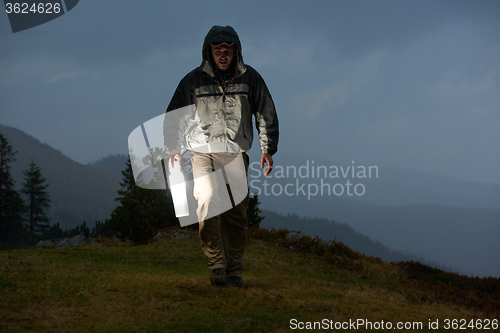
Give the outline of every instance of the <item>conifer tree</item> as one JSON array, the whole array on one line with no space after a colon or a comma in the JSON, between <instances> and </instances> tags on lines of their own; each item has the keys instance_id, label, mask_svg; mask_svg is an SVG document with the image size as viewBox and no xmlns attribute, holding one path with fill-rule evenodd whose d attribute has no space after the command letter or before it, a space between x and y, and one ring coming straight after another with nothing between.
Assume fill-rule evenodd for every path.
<instances>
[{"instance_id":1,"label":"conifer tree","mask_svg":"<svg viewBox=\"0 0 500 333\"><path fill-rule=\"evenodd\" d=\"M28 169L23 172L24 176L25 176L21 192L27 197L27 219L29 232L32 237L36 234L41 234L49 228L49 218L45 215L45 210L50 207L50 197L46 190L48 186L46 183L46 179L42 174L41 169L32 161L29 165Z\"/></svg>"},{"instance_id":2,"label":"conifer tree","mask_svg":"<svg viewBox=\"0 0 500 333\"><path fill-rule=\"evenodd\" d=\"M257 193L254 193L253 197L250 197L247 209L247 215L248 227L251 228L255 229L259 229L261 221L265 218L259 215L263 212L259 209L260 202Z\"/></svg>"},{"instance_id":3,"label":"conifer tree","mask_svg":"<svg viewBox=\"0 0 500 333\"><path fill-rule=\"evenodd\" d=\"M131 164L130 158L129 158L126 163L126 168L122 172L123 180L119 183L121 187L121 189L117 191L119 196L114 200L116 201L120 201L128 195L131 194L135 186L135 181Z\"/></svg>"},{"instance_id":4,"label":"conifer tree","mask_svg":"<svg viewBox=\"0 0 500 333\"><path fill-rule=\"evenodd\" d=\"M118 232L121 238L129 239L137 243L144 243L153 236L156 230L170 226L176 226L180 224L175 216L170 190L155 190L145 189L135 185L135 183L130 158L126 164L126 169L122 172L123 178L121 183L120 181L121 188L118 192L119 196L116 200L120 202L119 206L115 208L111 215L110 219L106 221L111 229Z\"/></svg>"},{"instance_id":5,"label":"conifer tree","mask_svg":"<svg viewBox=\"0 0 500 333\"><path fill-rule=\"evenodd\" d=\"M10 173L10 163L16 161L14 157L17 151L13 151L12 146L10 146L7 139L0 133L0 242L5 243L21 243L24 237L23 216L25 209L24 203L18 192L14 190L14 185L15 183Z\"/></svg>"}]
</instances>

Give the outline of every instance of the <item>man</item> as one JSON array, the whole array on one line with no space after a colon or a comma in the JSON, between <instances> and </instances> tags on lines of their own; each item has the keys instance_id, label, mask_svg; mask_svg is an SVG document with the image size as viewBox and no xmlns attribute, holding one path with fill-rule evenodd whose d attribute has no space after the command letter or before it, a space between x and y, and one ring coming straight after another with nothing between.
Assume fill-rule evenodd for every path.
<instances>
[{"instance_id":1,"label":"man","mask_svg":"<svg viewBox=\"0 0 500 333\"><path fill-rule=\"evenodd\" d=\"M274 104L265 82L257 71L243 62L241 43L236 32L231 26L213 26L204 39L202 51L203 60L201 66L188 73L179 84L168 107L167 113L191 105L195 105L197 124L197 139L187 143L187 149L190 150L194 181L194 195L198 201L199 233L203 252L207 257L211 283L218 286L227 284L238 287L243 287L243 257L247 236L247 226L246 213L248 202L247 173L249 162L245 152L251 148L253 137L252 115L254 116L261 150L261 169L267 164L266 176L271 172L273 165L272 155L276 153L279 134L277 117ZM230 193L228 178L237 177L238 172L244 175L245 199L228 210L216 216L211 217L211 209L214 205L217 191L227 188ZM179 157L180 150L167 147L169 153L167 161L171 167ZM224 179L217 179L208 176L218 170L223 170ZM241 163L234 163L239 156L243 156ZM200 145L199 135L203 136L203 145ZM219 186L224 181L227 186Z\"/></svg>"}]
</instances>

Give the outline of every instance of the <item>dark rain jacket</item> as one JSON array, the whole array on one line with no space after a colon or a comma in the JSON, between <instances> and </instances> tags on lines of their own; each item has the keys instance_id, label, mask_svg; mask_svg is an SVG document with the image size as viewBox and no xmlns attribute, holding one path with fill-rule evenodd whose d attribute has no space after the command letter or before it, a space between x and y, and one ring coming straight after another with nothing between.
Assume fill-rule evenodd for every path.
<instances>
[{"instance_id":1,"label":"dark rain jacket","mask_svg":"<svg viewBox=\"0 0 500 333\"><path fill-rule=\"evenodd\" d=\"M196 129L192 128L185 133L185 149L206 152L198 148L208 144L212 147L211 152L242 152L250 149L253 141L252 115L255 119L255 123L259 136L259 141L262 153L274 154L277 150L279 133L278 122L274 103L263 79L256 70L249 66L244 64L241 49L241 44L238 36L234 29L228 26L224 27L214 26L209 32L205 38L202 51L203 59L201 66L188 73L179 84L167 109L167 118L168 112L194 105L196 109L195 119ZM222 42L234 42L237 46L237 52L233 58L232 67L224 73L220 73L213 61L210 43L219 43ZM168 151L179 147L169 146L166 142Z\"/></svg>"}]
</instances>

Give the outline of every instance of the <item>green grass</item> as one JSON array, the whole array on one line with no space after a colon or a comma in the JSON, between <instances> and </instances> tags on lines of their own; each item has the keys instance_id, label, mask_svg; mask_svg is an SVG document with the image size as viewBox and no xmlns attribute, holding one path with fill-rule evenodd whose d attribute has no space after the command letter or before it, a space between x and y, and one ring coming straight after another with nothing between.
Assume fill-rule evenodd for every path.
<instances>
[{"instance_id":1,"label":"green grass","mask_svg":"<svg viewBox=\"0 0 500 333\"><path fill-rule=\"evenodd\" d=\"M188 240L168 239L160 243L138 246L127 244L67 249L32 249L0 251L0 330L13 332L289 332L291 318L304 323L326 319L341 322L360 319L376 322L421 321L425 332L429 321L439 319L441 329L433 332L451 332L443 327L445 319L498 319L500 315L499 298L499 279L469 278L428 268L417 263L390 264L377 259L363 256L339 243L331 248L322 248L306 237L300 243L288 244L284 238L286 231L272 232L262 230L251 234L245 258L246 268L244 279L249 288L215 288L210 285L208 271L197 237ZM321 255L310 254L312 248ZM292 244L296 250L288 249Z\"/></svg>"}]
</instances>

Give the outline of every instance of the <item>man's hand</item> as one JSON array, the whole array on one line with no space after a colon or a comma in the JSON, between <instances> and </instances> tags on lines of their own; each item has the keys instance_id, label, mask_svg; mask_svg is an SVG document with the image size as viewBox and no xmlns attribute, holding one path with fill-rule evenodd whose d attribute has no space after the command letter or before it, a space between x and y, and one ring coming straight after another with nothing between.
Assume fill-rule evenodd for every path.
<instances>
[{"instance_id":1,"label":"man's hand","mask_svg":"<svg viewBox=\"0 0 500 333\"><path fill-rule=\"evenodd\" d=\"M169 170L174 167L175 160L177 157L178 161L180 167L181 165L181 161L180 150L176 149L173 149L169 154L167 158L167 163Z\"/></svg>"},{"instance_id":2,"label":"man's hand","mask_svg":"<svg viewBox=\"0 0 500 333\"><path fill-rule=\"evenodd\" d=\"M273 159L271 154L267 153L263 153L261 157L261 166L260 164L261 169L264 168L264 164L267 163L268 167L264 174L266 177L272 171L273 165Z\"/></svg>"}]
</instances>

